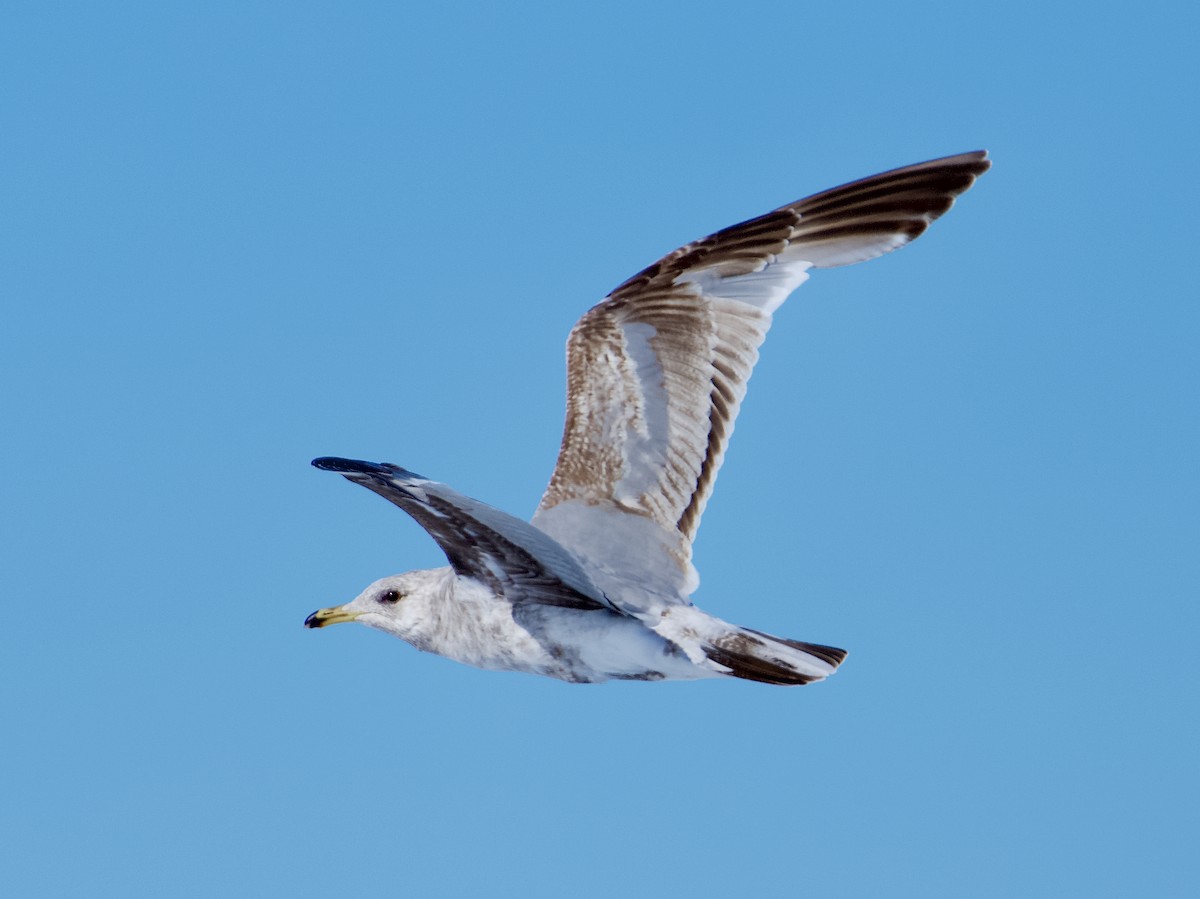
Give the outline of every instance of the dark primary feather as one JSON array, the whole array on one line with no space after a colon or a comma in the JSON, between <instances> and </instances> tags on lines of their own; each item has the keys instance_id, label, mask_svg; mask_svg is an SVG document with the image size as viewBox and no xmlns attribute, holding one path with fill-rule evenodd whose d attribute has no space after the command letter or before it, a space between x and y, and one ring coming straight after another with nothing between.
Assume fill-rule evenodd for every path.
<instances>
[{"instance_id":1,"label":"dark primary feather","mask_svg":"<svg viewBox=\"0 0 1200 899\"><path fill-rule=\"evenodd\" d=\"M407 512L438 543L457 575L475 578L497 594L517 603L534 603L583 610L612 609L598 589L571 584L535 555L540 543L550 543L549 538L519 520L476 501L462 497L441 483L430 481L398 466L332 457L320 457L311 463L319 469L336 472L381 496ZM482 512L494 520L504 519L504 528L529 538L523 547L480 518Z\"/></svg>"},{"instance_id":2,"label":"dark primary feather","mask_svg":"<svg viewBox=\"0 0 1200 899\"><path fill-rule=\"evenodd\" d=\"M616 287L609 297L631 297L647 287L673 285L677 277L689 270L717 266L725 268L724 274L739 274L751 271L767 256L781 252L787 244L820 244L853 235L904 234L910 241L924 232L931 223L951 208L956 197L971 187L976 179L992 166L985 151L974 151L896 169L832 188L780 207L765 214L725 228L675 250Z\"/></svg>"}]
</instances>

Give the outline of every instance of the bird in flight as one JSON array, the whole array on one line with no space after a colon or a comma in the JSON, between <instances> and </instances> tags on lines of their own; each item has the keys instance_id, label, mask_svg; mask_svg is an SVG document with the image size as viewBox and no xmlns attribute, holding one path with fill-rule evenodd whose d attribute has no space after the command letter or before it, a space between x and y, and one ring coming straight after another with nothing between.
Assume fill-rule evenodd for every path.
<instances>
[{"instance_id":1,"label":"bird in flight","mask_svg":"<svg viewBox=\"0 0 1200 899\"><path fill-rule=\"evenodd\" d=\"M610 680L682 680L729 676L778 685L804 685L830 676L847 656L843 649L774 636L723 621L690 603L699 578L692 564L692 545L772 315L812 269L854 264L887 253L915 239L991 166L983 150L907 166L827 190L685 245L624 282L578 320L567 340L567 414L555 471L532 519L526 522L396 465L330 457L316 458L314 467L339 473L399 506L420 524L445 552L449 566L384 577L345 605L317 610L304 622L309 629L352 620L399 637L417 648L485 669L522 671L582 684Z\"/></svg>"}]
</instances>

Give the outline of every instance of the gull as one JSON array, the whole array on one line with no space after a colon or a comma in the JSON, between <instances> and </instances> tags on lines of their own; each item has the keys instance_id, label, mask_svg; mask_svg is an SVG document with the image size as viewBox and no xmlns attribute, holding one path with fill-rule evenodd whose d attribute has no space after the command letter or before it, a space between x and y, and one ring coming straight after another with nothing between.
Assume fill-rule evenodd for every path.
<instances>
[{"instance_id":1,"label":"gull","mask_svg":"<svg viewBox=\"0 0 1200 899\"><path fill-rule=\"evenodd\" d=\"M381 578L347 604L315 611L304 623L310 629L350 620L392 634L425 651L484 669L521 671L581 684L612 680L687 680L728 676L772 684L802 686L833 674L848 654L841 648L783 638L729 623L699 609L688 599L700 583L692 561L692 544L721 463L760 348L777 309L812 269L847 265L880 256L915 239L990 167L986 151L975 151L899 168L810 196L683 246L621 284L576 323L567 341L567 409L561 447L550 482L529 523L396 465L322 456L311 463L373 491L408 513L442 548L450 565Z\"/></svg>"}]
</instances>

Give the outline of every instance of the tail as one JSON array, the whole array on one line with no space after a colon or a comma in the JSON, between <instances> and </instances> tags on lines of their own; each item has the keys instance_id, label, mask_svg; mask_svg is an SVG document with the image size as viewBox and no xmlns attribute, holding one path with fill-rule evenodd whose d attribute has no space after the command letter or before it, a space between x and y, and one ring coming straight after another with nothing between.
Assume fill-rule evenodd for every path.
<instances>
[{"instance_id":1,"label":"tail","mask_svg":"<svg viewBox=\"0 0 1200 899\"><path fill-rule=\"evenodd\" d=\"M821 680L834 673L848 654L845 650L824 645L791 640L773 636L747 628L738 628L702 647L708 661L728 669L729 675L758 682L781 685L802 685Z\"/></svg>"},{"instance_id":2,"label":"tail","mask_svg":"<svg viewBox=\"0 0 1200 899\"><path fill-rule=\"evenodd\" d=\"M722 674L759 682L780 685L802 685L822 680L835 672L848 654L844 649L782 638L730 624L710 616L693 606L677 606L670 609L652 630L678 645L694 663Z\"/></svg>"}]
</instances>

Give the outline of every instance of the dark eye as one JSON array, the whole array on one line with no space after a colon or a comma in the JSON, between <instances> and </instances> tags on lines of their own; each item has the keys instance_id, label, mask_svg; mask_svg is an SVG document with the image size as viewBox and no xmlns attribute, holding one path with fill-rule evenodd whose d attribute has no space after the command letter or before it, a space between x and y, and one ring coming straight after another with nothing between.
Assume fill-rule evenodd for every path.
<instances>
[{"instance_id":1,"label":"dark eye","mask_svg":"<svg viewBox=\"0 0 1200 899\"><path fill-rule=\"evenodd\" d=\"M379 602L389 604L394 604L403 598L401 593L396 590L388 590L379 596Z\"/></svg>"}]
</instances>

